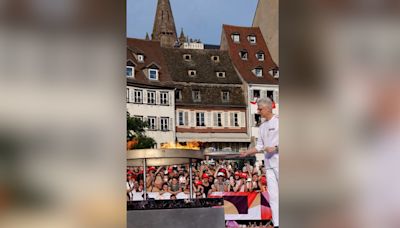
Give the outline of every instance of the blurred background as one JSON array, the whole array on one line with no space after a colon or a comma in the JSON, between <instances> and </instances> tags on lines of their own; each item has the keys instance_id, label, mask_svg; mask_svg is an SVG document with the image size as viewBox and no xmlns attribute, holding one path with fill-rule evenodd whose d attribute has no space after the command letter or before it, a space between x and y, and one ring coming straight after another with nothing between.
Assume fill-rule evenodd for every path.
<instances>
[{"instance_id":1,"label":"blurred background","mask_svg":"<svg viewBox=\"0 0 400 228\"><path fill-rule=\"evenodd\" d=\"M126 14L125 1L30 0L2 0L0 6L0 227L126 227L126 198L124 192L126 126L125 87ZM281 227L400 227L400 196L400 184L398 180L400 151L400 104L399 75L400 49L399 2L386 0L280 1L280 61L281 187Z\"/></svg>"}]
</instances>

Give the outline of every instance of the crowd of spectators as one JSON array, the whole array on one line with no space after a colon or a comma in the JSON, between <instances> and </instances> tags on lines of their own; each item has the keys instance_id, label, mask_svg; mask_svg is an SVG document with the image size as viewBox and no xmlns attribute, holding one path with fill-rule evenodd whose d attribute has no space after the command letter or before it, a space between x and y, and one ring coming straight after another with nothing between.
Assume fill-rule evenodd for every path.
<instances>
[{"instance_id":1,"label":"crowd of spectators","mask_svg":"<svg viewBox=\"0 0 400 228\"><path fill-rule=\"evenodd\" d=\"M262 165L251 165L250 162L243 162L222 160L203 161L192 166L193 186L193 198L207 198L212 192L261 192L266 191L266 184L265 171ZM146 185L149 198L153 197L159 199L167 199L188 198L190 193L189 178L189 164L185 165L180 165L153 167L148 167L146 174ZM144 173L143 167L128 167L127 172L127 196L128 200L135 200L135 196L143 192L144 186Z\"/></svg>"}]
</instances>

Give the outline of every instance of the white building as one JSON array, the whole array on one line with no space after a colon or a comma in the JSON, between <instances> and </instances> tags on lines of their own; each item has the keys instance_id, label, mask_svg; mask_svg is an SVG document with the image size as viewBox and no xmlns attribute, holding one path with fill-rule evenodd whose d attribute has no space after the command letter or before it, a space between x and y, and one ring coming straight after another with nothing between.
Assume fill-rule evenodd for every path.
<instances>
[{"instance_id":1,"label":"white building","mask_svg":"<svg viewBox=\"0 0 400 228\"><path fill-rule=\"evenodd\" d=\"M148 122L149 126L146 130L146 135L156 140L158 149L162 143L174 142L176 137L175 132L175 104L174 89L169 87L154 87L156 86L149 87L141 85L127 85L127 111L133 116Z\"/></svg>"}]
</instances>

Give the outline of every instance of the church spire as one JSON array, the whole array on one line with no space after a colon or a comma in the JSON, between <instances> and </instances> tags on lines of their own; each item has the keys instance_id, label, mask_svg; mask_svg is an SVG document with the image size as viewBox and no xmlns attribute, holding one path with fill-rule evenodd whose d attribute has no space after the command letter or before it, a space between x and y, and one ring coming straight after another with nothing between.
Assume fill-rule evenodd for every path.
<instances>
[{"instance_id":1,"label":"church spire","mask_svg":"<svg viewBox=\"0 0 400 228\"><path fill-rule=\"evenodd\" d=\"M148 32L146 32L145 40L150 40Z\"/></svg>"},{"instance_id":2,"label":"church spire","mask_svg":"<svg viewBox=\"0 0 400 228\"><path fill-rule=\"evenodd\" d=\"M179 42L182 43L186 42L186 38L183 31L183 28L181 28L181 32L179 38Z\"/></svg>"},{"instance_id":3,"label":"church spire","mask_svg":"<svg viewBox=\"0 0 400 228\"><path fill-rule=\"evenodd\" d=\"M170 3L169 0L158 0L158 1L155 18L153 27L152 40L156 40L160 41L162 47L174 47L175 43L177 40L177 35L173 16Z\"/></svg>"}]
</instances>

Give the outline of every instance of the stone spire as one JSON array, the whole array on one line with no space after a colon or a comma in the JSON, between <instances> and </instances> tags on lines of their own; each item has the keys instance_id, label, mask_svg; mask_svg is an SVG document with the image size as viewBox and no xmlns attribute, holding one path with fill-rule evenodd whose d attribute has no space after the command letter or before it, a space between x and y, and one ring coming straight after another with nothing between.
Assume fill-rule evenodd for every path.
<instances>
[{"instance_id":1,"label":"stone spire","mask_svg":"<svg viewBox=\"0 0 400 228\"><path fill-rule=\"evenodd\" d=\"M153 27L152 40L156 40L160 41L162 47L174 47L175 43L177 40L177 35L173 16L170 3L169 0L158 0L158 1L155 18Z\"/></svg>"},{"instance_id":2,"label":"stone spire","mask_svg":"<svg viewBox=\"0 0 400 228\"><path fill-rule=\"evenodd\" d=\"M183 28L181 28L181 32L179 38L180 43L182 43L186 42L186 38L183 31Z\"/></svg>"},{"instance_id":3,"label":"stone spire","mask_svg":"<svg viewBox=\"0 0 400 228\"><path fill-rule=\"evenodd\" d=\"M148 32L146 32L146 35L145 40L150 40Z\"/></svg>"}]
</instances>

